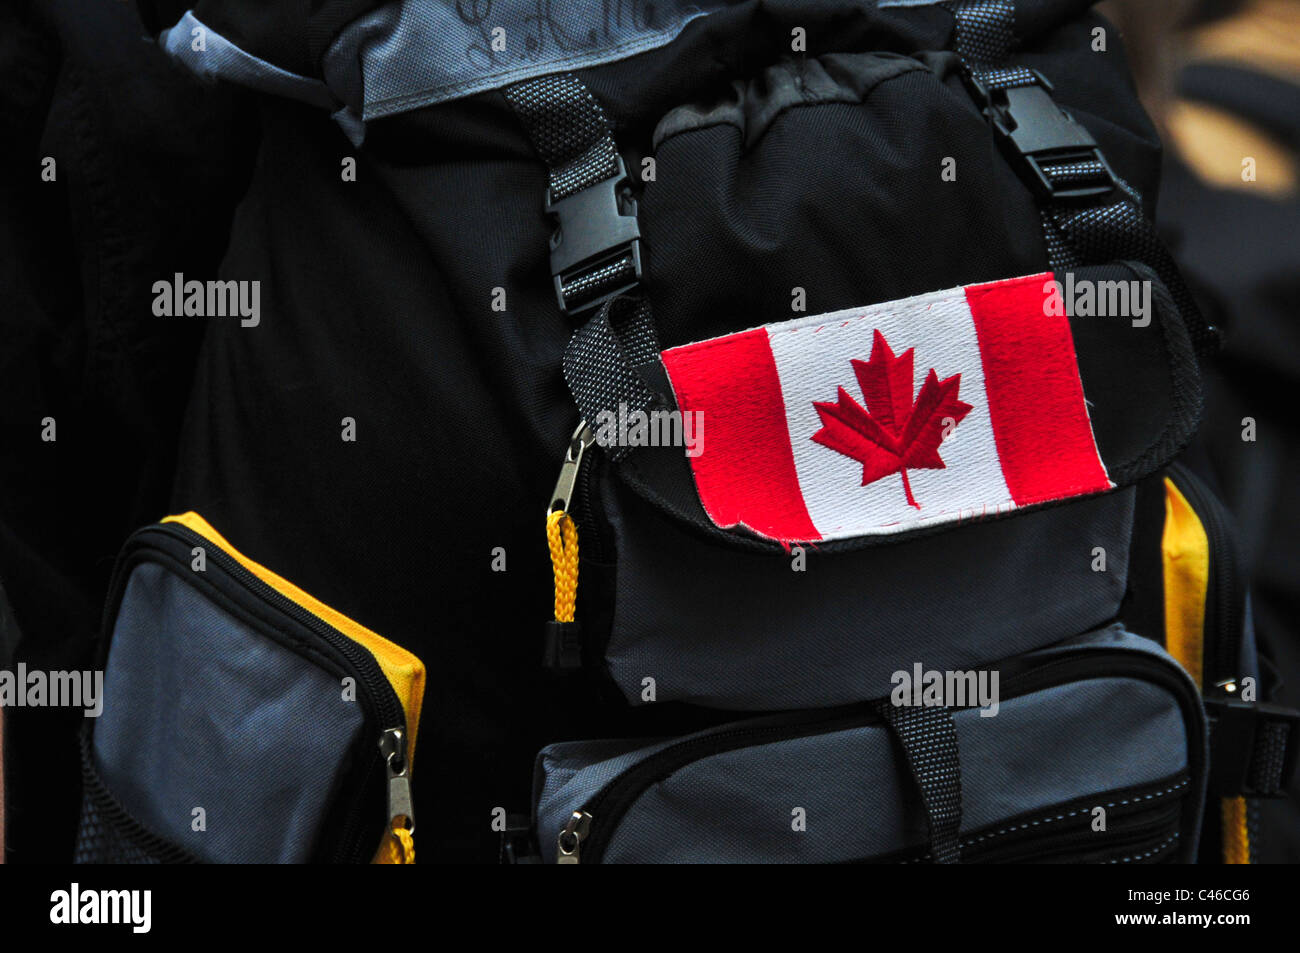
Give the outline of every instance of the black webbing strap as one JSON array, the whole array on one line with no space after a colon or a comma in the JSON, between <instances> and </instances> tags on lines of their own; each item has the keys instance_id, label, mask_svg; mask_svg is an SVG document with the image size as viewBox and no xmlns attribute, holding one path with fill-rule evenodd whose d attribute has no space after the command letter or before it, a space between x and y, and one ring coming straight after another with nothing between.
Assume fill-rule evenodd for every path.
<instances>
[{"instance_id":1,"label":"black webbing strap","mask_svg":"<svg viewBox=\"0 0 1300 953\"><path fill-rule=\"evenodd\" d=\"M573 335L564 351L564 380L583 420L592 426L600 426L602 412L609 412L617 417L621 411L647 410L665 401L659 396L654 373L659 366L659 345L650 316L650 303L644 298L625 295L604 302L595 316ZM604 447L613 460L623 459L631 447L614 445Z\"/></svg>"},{"instance_id":2,"label":"black webbing strap","mask_svg":"<svg viewBox=\"0 0 1300 953\"><path fill-rule=\"evenodd\" d=\"M549 185L544 208L559 219L559 227L551 241L551 267L558 302L562 310L572 315L596 307L615 295L635 289L641 278L640 233L623 163L618 154L605 113L586 86L573 74L557 74L505 87L503 94L519 118L533 144L549 170Z\"/></svg>"},{"instance_id":3,"label":"black webbing strap","mask_svg":"<svg viewBox=\"0 0 1300 953\"><path fill-rule=\"evenodd\" d=\"M583 420L597 428L603 411L619 416L620 411L645 410L666 402L658 390L659 347L652 320L649 302L643 297L620 296L607 301L596 315L572 336L563 359L563 374ZM618 444L604 447L614 461L620 459L632 449Z\"/></svg>"},{"instance_id":4,"label":"black webbing strap","mask_svg":"<svg viewBox=\"0 0 1300 953\"><path fill-rule=\"evenodd\" d=\"M1241 796L1263 798L1284 796L1300 750L1300 711L1272 704L1243 702L1237 699L1205 698L1205 704L1210 730L1210 792L1219 796Z\"/></svg>"},{"instance_id":5,"label":"black webbing strap","mask_svg":"<svg viewBox=\"0 0 1300 953\"><path fill-rule=\"evenodd\" d=\"M639 229L623 163L617 151L605 113L586 86L573 74L560 74L506 87L504 93L550 172L545 209L559 218L559 227L551 243L551 262L559 306L569 314L594 313L571 338L563 362L564 376L584 421L595 427L602 411L646 410L662 401L655 388L659 349L648 301L636 294L641 276ZM629 447L611 446L606 449L616 461L629 451Z\"/></svg>"},{"instance_id":6,"label":"black webbing strap","mask_svg":"<svg viewBox=\"0 0 1300 953\"><path fill-rule=\"evenodd\" d=\"M955 725L951 711L942 707L901 707L884 700L875 707L901 745L910 772L920 792L929 827L931 859L935 863L960 863L959 839L962 811L960 766Z\"/></svg>"},{"instance_id":7,"label":"black webbing strap","mask_svg":"<svg viewBox=\"0 0 1300 953\"><path fill-rule=\"evenodd\" d=\"M503 93L525 127L532 143L549 169L551 197L555 200L565 198L615 174L619 157L604 112L585 85L572 74L556 74L505 87Z\"/></svg>"},{"instance_id":8,"label":"black webbing strap","mask_svg":"<svg viewBox=\"0 0 1300 953\"><path fill-rule=\"evenodd\" d=\"M949 0L941 4L952 12L955 18L954 49L968 64L998 64L1011 53L1014 43L1014 0Z\"/></svg>"},{"instance_id":9,"label":"black webbing strap","mask_svg":"<svg viewBox=\"0 0 1300 953\"><path fill-rule=\"evenodd\" d=\"M1202 316L1173 259L1142 210L1140 196L1111 169L1090 133L1052 100L1052 86L1040 72L1023 67L1008 67L1003 63L1015 45L1013 0L948 0L942 4L955 18L953 43L966 68L968 83L1008 154L1039 199L1046 248L1052 269L1059 270L1119 260L1139 260L1149 265L1165 285L1182 316L1197 351L1202 358L1217 349L1220 335Z\"/></svg>"}]
</instances>

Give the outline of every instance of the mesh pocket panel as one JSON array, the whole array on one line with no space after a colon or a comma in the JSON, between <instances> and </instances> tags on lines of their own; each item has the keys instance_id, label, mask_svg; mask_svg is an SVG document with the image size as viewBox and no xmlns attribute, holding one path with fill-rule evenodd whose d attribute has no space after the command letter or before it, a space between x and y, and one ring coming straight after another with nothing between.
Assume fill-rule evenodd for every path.
<instances>
[{"instance_id":1,"label":"mesh pocket panel","mask_svg":"<svg viewBox=\"0 0 1300 953\"><path fill-rule=\"evenodd\" d=\"M74 864L134 864L197 863L198 859L186 850L148 831L129 814L107 789L95 769L88 736L83 735L81 748L83 787L82 809L74 854Z\"/></svg>"}]
</instances>

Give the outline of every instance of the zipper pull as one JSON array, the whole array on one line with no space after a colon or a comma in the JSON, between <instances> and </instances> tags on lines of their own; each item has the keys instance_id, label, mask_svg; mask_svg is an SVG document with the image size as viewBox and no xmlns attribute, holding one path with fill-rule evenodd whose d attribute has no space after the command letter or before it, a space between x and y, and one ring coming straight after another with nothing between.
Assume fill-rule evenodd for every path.
<instances>
[{"instance_id":1,"label":"zipper pull","mask_svg":"<svg viewBox=\"0 0 1300 953\"><path fill-rule=\"evenodd\" d=\"M584 422L580 422L569 443L547 512L546 531L554 577L554 620L545 624L543 664L550 671L567 672L582 668L582 640L579 625L575 620L579 562L578 557L578 528L567 511L574 493L585 451L595 442L595 432Z\"/></svg>"},{"instance_id":2,"label":"zipper pull","mask_svg":"<svg viewBox=\"0 0 1300 953\"><path fill-rule=\"evenodd\" d=\"M387 798L389 822L389 832L398 842L405 856L415 828L412 794L405 731L401 728L390 728L382 733L379 743L381 754L384 758L387 774Z\"/></svg>"},{"instance_id":3,"label":"zipper pull","mask_svg":"<svg viewBox=\"0 0 1300 953\"><path fill-rule=\"evenodd\" d=\"M584 422L580 422L569 443L547 512L548 517L555 512L567 512L574 492L581 464L586 451L595 441L595 432Z\"/></svg>"},{"instance_id":4,"label":"zipper pull","mask_svg":"<svg viewBox=\"0 0 1300 953\"><path fill-rule=\"evenodd\" d=\"M565 827L558 835L558 843L557 864L580 864L580 847L583 840L589 835L592 815L584 811L574 811Z\"/></svg>"}]
</instances>

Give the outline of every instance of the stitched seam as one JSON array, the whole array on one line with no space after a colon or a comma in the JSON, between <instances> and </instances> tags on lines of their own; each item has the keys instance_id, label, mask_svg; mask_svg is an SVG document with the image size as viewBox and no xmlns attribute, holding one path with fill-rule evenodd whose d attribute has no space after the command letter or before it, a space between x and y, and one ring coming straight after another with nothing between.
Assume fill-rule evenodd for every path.
<instances>
[{"instance_id":1,"label":"stitched seam","mask_svg":"<svg viewBox=\"0 0 1300 953\"><path fill-rule=\"evenodd\" d=\"M1167 796L1187 786L1189 781L1185 780L1162 791L1152 793L1135 798L1128 798L1083 808L1046 818L1006 827L998 831L978 836L962 843L963 847L1009 833L1089 813L1098 806L1109 809L1156 799Z\"/></svg>"},{"instance_id":2,"label":"stitched seam","mask_svg":"<svg viewBox=\"0 0 1300 953\"><path fill-rule=\"evenodd\" d=\"M958 846L963 849L984 841L1020 831L1089 813L1098 806L1108 809L1162 798L1181 790L1190 784L1190 779L1185 779L1162 791L1154 792L1138 797L1132 797L1095 805L1051 816L1004 827L999 830L961 841ZM919 863L930 857L929 851L920 857L903 861L904 864Z\"/></svg>"},{"instance_id":3,"label":"stitched seam","mask_svg":"<svg viewBox=\"0 0 1300 953\"><path fill-rule=\"evenodd\" d=\"M1176 831L1173 835L1157 846L1145 852L1117 859L1113 859L1108 863L1127 863L1134 860L1139 860L1159 853L1166 849L1180 839L1180 834Z\"/></svg>"}]
</instances>

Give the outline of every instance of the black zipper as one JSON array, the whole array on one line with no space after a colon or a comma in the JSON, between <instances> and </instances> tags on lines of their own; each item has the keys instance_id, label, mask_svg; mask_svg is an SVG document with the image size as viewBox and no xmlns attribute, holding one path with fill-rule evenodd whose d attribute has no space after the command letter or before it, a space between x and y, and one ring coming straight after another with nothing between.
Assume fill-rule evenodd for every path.
<instances>
[{"instance_id":1,"label":"black zipper","mask_svg":"<svg viewBox=\"0 0 1300 953\"><path fill-rule=\"evenodd\" d=\"M381 811L367 811L367 802L383 799L384 777L389 770L388 759L380 749L379 739L393 731L406 732L405 715L400 700L372 655L366 649L263 581L210 539L180 523L160 523L137 530L126 541L115 566L105 610L103 652L106 656L110 635L133 567L146 559L162 564L193 585L200 575L189 570L192 547L202 546L206 561L234 580L244 591L307 631L314 640L306 641L300 635L260 616L256 607L242 603L210 582L205 588L225 607L252 618L259 629L301 656L304 645L319 656L321 647L343 674L355 678L363 713L373 731L364 733L354 757L365 770L353 772L355 779L339 800L338 825L323 823L322 831L339 830L326 855L336 863L368 863L379 841Z\"/></svg>"},{"instance_id":2,"label":"black zipper","mask_svg":"<svg viewBox=\"0 0 1300 953\"><path fill-rule=\"evenodd\" d=\"M778 714L697 735L672 744L623 771L573 814L559 837L559 859L563 862L599 863L621 819L646 788L696 760L745 747L819 735L881 722L872 702L828 710ZM1189 734L1189 762L1192 778L1201 778L1204 741L1203 711L1199 697L1181 669L1174 670L1168 663L1137 650L1079 649L1035 665L1027 662L1022 669L1010 671L1004 679L1006 700L1072 681L1076 675L1099 677L1130 674L1168 689L1180 702Z\"/></svg>"},{"instance_id":3,"label":"black zipper","mask_svg":"<svg viewBox=\"0 0 1300 953\"><path fill-rule=\"evenodd\" d=\"M593 487L596 456L603 451L598 445L592 447L580 464L571 515L580 532L580 553L596 562L603 562L606 549L603 538L602 526L597 518Z\"/></svg>"},{"instance_id":4,"label":"black zipper","mask_svg":"<svg viewBox=\"0 0 1300 953\"><path fill-rule=\"evenodd\" d=\"M1135 854L1164 843L1178 833L1182 807L1178 798L1150 808L1128 812L1113 812L1107 817L1108 831L1100 837L1092 828L1091 811L1084 812L1076 822L1052 831L1048 837L1025 830L1018 837L990 838L987 847L977 839L983 835L975 834L969 847L963 846L963 858L973 863L1062 862L1069 860L1082 861L1124 853ZM1052 817L1054 812L1043 812L1040 817ZM1186 791L1186 782L1178 790Z\"/></svg>"},{"instance_id":5,"label":"black zipper","mask_svg":"<svg viewBox=\"0 0 1300 953\"><path fill-rule=\"evenodd\" d=\"M1153 848L1178 842L1182 804L1179 799L1188 793L1189 782L1184 774L1180 781L1167 780L1123 791L1107 792L1019 816L968 834L960 842L962 862L999 864L1119 861L1118 854L1138 855ZM1168 797L1152 807L1113 812L1107 817L1108 830L1101 838L1092 827L1092 809L1098 801L1133 795L1140 799L1144 792L1158 792ZM848 861L848 865L927 863L931 855L923 848L910 848L885 855ZM1061 814L1073 810L1078 816L1061 821Z\"/></svg>"},{"instance_id":6,"label":"black zipper","mask_svg":"<svg viewBox=\"0 0 1300 953\"><path fill-rule=\"evenodd\" d=\"M1245 624L1245 580L1235 539L1232 519L1225 506L1195 473L1177 461L1168 468L1169 475L1195 512L1205 530L1209 546L1209 582L1206 600L1203 649L1203 662L1207 670L1203 690L1208 697L1216 686L1228 681L1236 682L1243 674L1240 670L1241 646Z\"/></svg>"}]
</instances>

